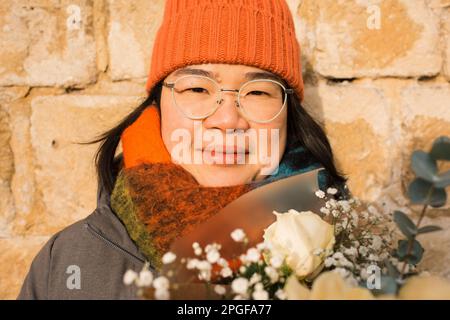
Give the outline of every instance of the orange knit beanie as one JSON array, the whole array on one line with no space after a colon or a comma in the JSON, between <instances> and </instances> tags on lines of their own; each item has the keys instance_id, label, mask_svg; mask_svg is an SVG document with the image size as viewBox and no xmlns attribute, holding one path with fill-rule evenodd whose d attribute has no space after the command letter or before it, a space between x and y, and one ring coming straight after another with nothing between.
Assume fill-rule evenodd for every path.
<instances>
[{"instance_id":1,"label":"orange knit beanie","mask_svg":"<svg viewBox=\"0 0 450 320\"><path fill-rule=\"evenodd\" d=\"M154 44L150 70L146 88L149 93L156 84L175 70L187 65L209 63L224 63L249 65L269 71L283 78L296 93L302 102L304 94L304 86L301 72L300 47L295 35L295 29L291 13L285 0L167 0L162 23L158 31Z\"/></svg>"}]
</instances>

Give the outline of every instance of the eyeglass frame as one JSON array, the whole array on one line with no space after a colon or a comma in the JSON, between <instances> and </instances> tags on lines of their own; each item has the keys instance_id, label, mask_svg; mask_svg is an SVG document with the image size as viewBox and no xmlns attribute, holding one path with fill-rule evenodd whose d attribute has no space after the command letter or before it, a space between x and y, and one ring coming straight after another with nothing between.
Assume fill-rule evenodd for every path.
<instances>
[{"instance_id":1,"label":"eyeglass frame","mask_svg":"<svg viewBox=\"0 0 450 320\"><path fill-rule=\"evenodd\" d=\"M227 89L221 88L217 82L213 79L209 77L200 75L186 75L180 77L173 82L167 82L163 81L162 85L170 89L171 89L172 97L174 103L179 110L188 118L194 120L202 120L208 117L216 112L223 100L222 96L222 92L227 91L233 92L237 93L237 100L235 100L236 105L241 111L248 120L258 123L268 123L272 121L280 115L284 108L286 104L287 100L287 94L294 94L294 89L290 88L286 88L283 84L278 81L270 79L258 79L250 80L241 85L240 89ZM212 81L219 89L219 98L216 102L216 107L210 112L204 116L193 116L187 115L185 111L177 104L174 91L175 85L180 79L186 78L187 77L193 77L204 78ZM267 81L275 83L281 86L284 92L284 101L282 106L277 114L268 120L255 120L248 116L244 109L241 105L240 100L240 93L243 87L244 87L249 83L256 82L260 81Z\"/></svg>"}]
</instances>

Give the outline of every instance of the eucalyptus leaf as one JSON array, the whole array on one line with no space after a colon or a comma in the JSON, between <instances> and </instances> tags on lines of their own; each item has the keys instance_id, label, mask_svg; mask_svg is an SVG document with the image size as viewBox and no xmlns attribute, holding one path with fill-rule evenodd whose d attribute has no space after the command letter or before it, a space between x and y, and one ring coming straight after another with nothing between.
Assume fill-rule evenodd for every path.
<instances>
[{"instance_id":1,"label":"eucalyptus leaf","mask_svg":"<svg viewBox=\"0 0 450 320\"><path fill-rule=\"evenodd\" d=\"M397 254L400 261L405 261L411 264L415 265L420 262L422 258L424 250L420 243L416 240L413 241L411 252L408 255L409 240L400 240L399 239L398 244Z\"/></svg>"},{"instance_id":2,"label":"eucalyptus leaf","mask_svg":"<svg viewBox=\"0 0 450 320\"><path fill-rule=\"evenodd\" d=\"M430 155L433 159L438 160L445 160L450 161L450 138L445 136L441 136L434 141L432 149L430 152Z\"/></svg>"},{"instance_id":3,"label":"eucalyptus leaf","mask_svg":"<svg viewBox=\"0 0 450 320\"><path fill-rule=\"evenodd\" d=\"M413 246L412 254L410 258L409 257L409 262L413 264L418 264L421 260L423 256L424 250L424 249L420 243L416 240L415 239Z\"/></svg>"},{"instance_id":4,"label":"eucalyptus leaf","mask_svg":"<svg viewBox=\"0 0 450 320\"><path fill-rule=\"evenodd\" d=\"M416 178L411 183L408 188L408 196L413 204L428 204L435 208L441 207L446 204L447 199L447 195L445 189L437 188L433 187L433 185L433 184L421 178ZM433 189L428 199L427 200L428 194L432 188Z\"/></svg>"},{"instance_id":5,"label":"eucalyptus leaf","mask_svg":"<svg viewBox=\"0 0 450 320\"><path fill-rule=\"evenodd\" d=\"M397 268L397 267L392 264L392 262L387 259L384 262L384 263L387 268L389 276L390 276L396 279L397 278L400 276L400 272Z\"/></svg>"},{"instance_id":6,"label":"eucalyptus leaf","mask_svg":"<svg viewBox=\"0 0 450 320\"><path fill-rule=\"evenodd\" d=\"M438 179L434 184L435 187L437 188L441 188L443 189L450 185L450 170L444 173L439 175L438 178Z\"/></svg>"},{"instance_id":7,"label":"eucalyptus leaf","mask_svg":"<svg viewBox=\"0 0 450 320\"><path fill-rule=\"evenodd\" d=\"M435 208L441 207L445 205L447 200L447 196L446 191L445 189L434 189L432 193L431 198L429 202L430 205Z\"/></svg>"},{"instance_id":8,"label":"eucalyptus leaf","mask_svg":"<svg viewBox=\"0 0 450 320\"><path fill-rule=\"evenodd\" d=\"M412 168L415 173L417 177L421 178L429 182L435 182L437 178L437 172L438 172L436 160L433 159L429 154L421 150L417 150L413 152L411 159Z\"/></svg>"},{"instance_id":9,"label":"eucalyptus leaf","mask_svg":"<svg viewBox=\"0 0 450 320\"><path fill-rule=\"evenodd\" d=\"M400 211L395 211L393 215L393 217L394 221L402 233L409 239L413 237L413 236L417 234L417 229L415 225L411 219L404 213Z\"/></svg>"},{"instance_id":10,"label":"eucalyptus leaf","mask_svg":"<svg viewBox=\"0 0 450 320\"><path fill-rule=\"evenodd\" d=\"M381 287L379 291L384 294L396 294L398 289L398 284L394 277L382 275L381 278L380 285Z\"/></svg>"},{"instance_id":11,"label":"eucalyptus leaf","mask_svg":"<svg viewBox=\"0 0 450 320\"><path fill-rule=\"evenodd\" d=\"M398 247L396 251L396 256L400 261L404 261L405 258L407 254L408 242L408 240L399 240L398 243Z\"/></svg>"},{"instance_id":12,"label":"eucalyptus leaf","mask_svg":"<svg viewBox=\"0 0 450 320\"><path fill-rule=\"evenodd\" d=\"M408 196L413 204L425 204L426 202L427 197L428 193L433 186L432 183L429 182L421 178L415 178L411 183L408 188Z\"/></svg>"},{"instance_id":13,"label":"eucalyptus leaf","mask_svg":"<svg viewBox=\"0 0 450 320\"><path fill-rule=\"evenodd\" d=\"M442 230L442 228L438 226L432 225L427 225L429 226L425 226L418 229L417 233L420 234L428 233Z\"/></svg>"}]
</instances>

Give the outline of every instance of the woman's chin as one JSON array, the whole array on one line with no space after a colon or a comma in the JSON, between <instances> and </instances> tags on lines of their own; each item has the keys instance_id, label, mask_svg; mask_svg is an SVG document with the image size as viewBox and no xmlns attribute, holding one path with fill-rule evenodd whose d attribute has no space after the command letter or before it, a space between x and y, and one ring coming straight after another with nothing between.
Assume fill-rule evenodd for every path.
<instances>
[{"instance_id":1,"label":"woman's chin","mask_svg":"<svg viewBox=\"0 0 450 320\"><path fill-rule=\"evenodd\" d=\"M191 171L190 168L185 168L194 176L198 183L204 186L213 187L223 187L230 186L239 185L251 182L258 173L260 169L253 167L255 166L250 167L243 165L216 165L211 165L203 166L203 168Z\"/></svg>"}]
</instances>

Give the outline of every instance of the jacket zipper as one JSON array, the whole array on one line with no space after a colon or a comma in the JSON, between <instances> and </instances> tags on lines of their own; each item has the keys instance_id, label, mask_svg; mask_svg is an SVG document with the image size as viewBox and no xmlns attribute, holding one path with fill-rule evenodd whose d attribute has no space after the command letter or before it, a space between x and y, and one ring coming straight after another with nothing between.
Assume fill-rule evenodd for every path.
<instances>
[{"instance_id":1,"label":"jacket zipper","mask_svg":"<svg viewBox=\"0 0 450 320\"><path fill-rule=\"evenodd\" d=\"M89 223L85 223L85 228L93 235L104 242L108 245L117 250L134 259L138 261L144 265L146 261L134 255L111 240L107 238L95 230ZM151 266L149 268L153 269Z\"/></svg>"}]
</instances>

